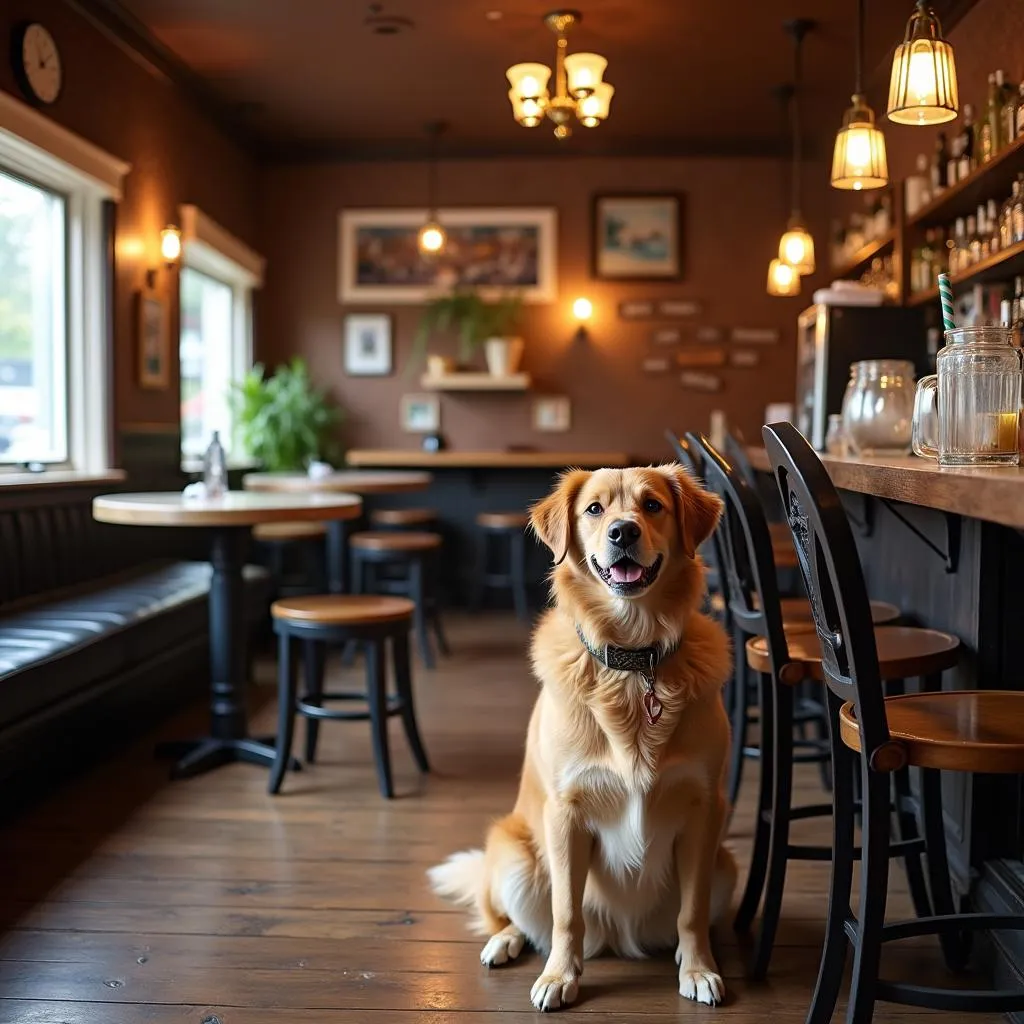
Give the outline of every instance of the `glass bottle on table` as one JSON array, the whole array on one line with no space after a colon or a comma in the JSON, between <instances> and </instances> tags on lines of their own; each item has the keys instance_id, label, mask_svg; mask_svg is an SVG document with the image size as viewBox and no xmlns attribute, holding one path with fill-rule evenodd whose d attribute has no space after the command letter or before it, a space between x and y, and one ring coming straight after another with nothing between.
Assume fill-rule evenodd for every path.
<instances>
[{"instance_id":1,"label":"glass bottle on table","mask_svg":"<svg viewBox=\"0 0 1024 1024\"><path fill-rule=\"evenodd\" d=\"M203 460L203 474L206 497L213 499L222 497L228 489L226 458L225 452L219 437L219 431L214 430Z\"/></svg>"}]
</instances>

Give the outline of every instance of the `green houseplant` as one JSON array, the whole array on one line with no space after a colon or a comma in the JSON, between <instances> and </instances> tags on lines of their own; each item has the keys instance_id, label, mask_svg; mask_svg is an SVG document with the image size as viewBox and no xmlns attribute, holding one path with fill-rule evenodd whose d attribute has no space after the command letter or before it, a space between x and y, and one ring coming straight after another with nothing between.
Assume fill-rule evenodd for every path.
<instances>
[{"instance_id":1,"label":"green houseplant","mask_svg":"<svg viewBox=\"0 0 1024 1024\"><path fill-rule=\"evenodd\" d=\"M241 381L233 384L229 398L239 438L250 456L259 460L267 471L304 470L312 460L334 458L338 454L332 433L341 419L341 412L322 391L313 388L304 359L295 358L291 363L277 368L273 375L268 377L262 364L257 364Z\"/></svg>"},{"instance_id":2,"label":"green houseplant","mask_svg":"<svg viewBox=\"0 0 1024 1024\"><path fill-rule=\"evenodd\" d=\"M429 341L438 334L456 334L459 342L459 362L464 363L472 359L476 351L483 348L491 374L502 375L516 372L523 347L522 339L514 336L522 312L522 296L517 293L508 293L493 301L486 300L476 289L458 288L431 301L421 317L414 342L413 358L423 356Z\"/></svg>"}]
</instances>

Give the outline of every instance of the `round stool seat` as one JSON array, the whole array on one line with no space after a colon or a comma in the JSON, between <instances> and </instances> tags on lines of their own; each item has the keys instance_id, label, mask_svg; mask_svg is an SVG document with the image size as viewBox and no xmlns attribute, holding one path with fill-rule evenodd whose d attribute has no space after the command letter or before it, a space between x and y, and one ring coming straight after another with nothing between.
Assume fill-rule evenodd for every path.
<instances>
[{"instance_id":1,"label":"round stool seat","mask_svg":"<svg viewBox=\"0 0 1024 1024\"><path fill-rule=\"evenodd\" d=\"M426 526L435 523L437 519L436 510L429 508L397 508L389 509L385 508L373 510L370 517L372 524L386 526Z\"/></svg>"},{"instance_id":2,"label":"round stool seat","mask_svg":"<svg viewBox=\"0 0 1024 1024\"><path fill-rule=\"evenodd\" d=\"M485 529L495 530L524 529L528 523L528 514L520 512L485 512L477 515L476 520L477 525Z\"/></svg>"},{"instance_id":3,"label":"round stool seat","mask_svg":"<svg viewBox=\"0 0 1024 1024\"><path fill-rule=\"evenodd\" d=\"M875 626L875 641L882 680L890 680L929 675L954 667L958 661L960 643L957 638L939 631L921 628L898 626ZM800 624L786 629L786 639L791 661L780 669L781 682L794 683L806 678L823 681L822 661L818 635L813 627ZM755 636L746 643L747 662L753 670L764 673L771 673L767 639Z\"/></svg>"},{"instance_id":4,"label":"round stool seat","mask_svg":"<svg viewBox=\"0 0 1024 1024\"><path fill-rule=\"evenodd\" d=\"M360 532L352 534L349 542L351 547L368 552L394 552L398 553L426 551L438 548L442 543L442 536L436 533L408 531L410 532Z\"/></svg>"},{"instance_id":5,"label":"round stool seat","mask_svg":"<svg viewBox=\"0 0 1024 1024\"><path fill-rule=\"evenodd\" d=\"M387 596L333 595L318 595L314 596L279 599L271 605L272 618L307 624L354 626L369 625L411 620L415 609L414 603L404 598Z\"/></svg>"},{"instance_id":6,"label":"round stool seat","mask_svg":"<svg viewBox=\"0 0 1024 1024\"><path fill-rule=\"evenodd\" d=\"M942 691L885 698L885 710L891 739L905 750L908 764L928 768L984 773L1024 773L1024 693L1001 691ZM846 745L857 752L861 749L860 732L853 705L847 702L840 710L841 737Z\"/></svg>"},{"instance_id":7,"label":"round stool seat","mask_svg":"<svg viewBox=\"0 0 1024 1024\"><path fill-rule=\"evenodd\" d=\"M253 528L252 535L257 541L276 543L294 542L322 538L326 533L326 527L324 523L312 522L270 522L257 524Z\"/></svg>"},{"instance_id":8,"label":"round stool seat","mask_svg":"<svg viewBox=\"0 0 1024 1024\"><path fill-rule=\"evenodd\" d=\"M804 597L780 598L780 603L784 626L805 626L814 623L809 601ZM871 600L870 604L873 624L880 625L893 622L900 617L900 611L896 606L887 602ZM723 614L725 610L725 599L720 593L713 593L710 602L712 610L718 614ZM758 606L755 594L755 607Z\"/></svg>"}]
</instances>

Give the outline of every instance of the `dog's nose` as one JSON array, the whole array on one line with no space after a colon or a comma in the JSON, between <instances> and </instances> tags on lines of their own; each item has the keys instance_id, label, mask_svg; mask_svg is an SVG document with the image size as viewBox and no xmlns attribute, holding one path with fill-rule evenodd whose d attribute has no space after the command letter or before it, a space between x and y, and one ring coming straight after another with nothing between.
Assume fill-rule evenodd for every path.
<instances>
[{"instance_id":1,"label":"dog's nose","mask_svg":"<svg viewBox=\"0 0 1024 1024\"><path fill-rule=\"evenodd\" d=\"M621 548L626 548L632 545L640 538L641 532L638 524L630 520L616 520L609 526L607 534L608 540L614 545Z\"/></svg>"}]
</instances>

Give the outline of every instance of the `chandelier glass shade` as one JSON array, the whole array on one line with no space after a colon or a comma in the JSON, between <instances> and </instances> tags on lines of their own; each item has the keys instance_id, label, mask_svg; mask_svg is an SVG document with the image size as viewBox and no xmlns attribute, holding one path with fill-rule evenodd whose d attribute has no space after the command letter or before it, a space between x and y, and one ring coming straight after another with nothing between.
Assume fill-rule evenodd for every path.
<instances>
[{"instance_id":1,"label":"chandelier glass shade","mask_svg":"<svg viewBox=\"0 0 1024 1024\"><path fill-rule=\"evenodd\" d=\"M935 125L955 119L959 111L958 82L953 48L944 38L939 20L925 0L917 0L916 8L908 23L904 41L894 52L887 111L889 119L897 123L913 125Z\"/></svg>"},{"instance_id":2,"label":"chandelier glass shade","mask_svg":"<svg viewBox=\"0 0 1024 1024\"><path fill-rule=\"evenodd\" d=\"M519 125L529 128L536 127L546 118L554 124L554 135L563 140L571 135L571 124L574 119L586 127L596 127L608 117L614 88L602 80L608 61L599 54L587 52L567 54L567 31L582 18L578 11L560 10L547 15L544 20L557 37L556 59L554 71L554 93L549 87L552 71L548 66L538 63L522 63L511 66L506 73L510 88L508 94L514 118Z\"/></svg>"},{"instance_id":3,"label":"chandelier glass shade","mask_svg":"<svg viewBox=\"0 0 1024 1024\"><path fill-rule=\"evenodd\" d=\"M770 261L767 282L767 291L769 295L782 297L799 295L800 289L800 278L792 266L777 258Z\"/></svg>"},{"instance_id":4,"label":"chandelier glass shade","mask_svg":"<svg viewBox=\"0 0 1024 1024\"><path fill-rule=\"evenodd\" d=\"M836 136L831 175L831 183L834 188L846 190L864 190L880 188L888 184L889 179L884 135L875 123L874 114L861 95L855 95L851 106L845 114L843 124Z\"/></svg>"},{"instance_id":5,"label":"chandelier glass shade","mask_svg":"<svg viewBox=\"0 0 1024 1024\"><path fill-rule=\"evenodd\" d=\"M795 271L797 275L802 276L814 273L815 267L814 243L812 235L800 220L795 217L790 219L787 229L780 239L779 252L779 259L790 266Z\"/></svg>"}]
</instances>

